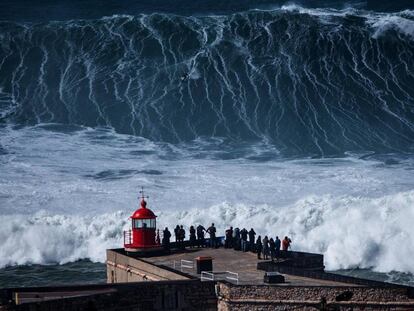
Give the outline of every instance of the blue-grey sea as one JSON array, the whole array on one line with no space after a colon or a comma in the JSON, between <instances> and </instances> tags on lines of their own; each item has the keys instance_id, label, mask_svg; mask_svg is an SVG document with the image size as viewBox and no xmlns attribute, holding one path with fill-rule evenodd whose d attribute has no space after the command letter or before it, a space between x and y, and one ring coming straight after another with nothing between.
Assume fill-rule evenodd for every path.
<instances>
[{"instance_id":1,"label":"blue-grey sea","mask_svg":"<svg viewBox=\"0 0 414 311\"><path fill-rule=\"evenodd\" d=\"M227 226L253 228L261 235L291 236L293 249L324 254L326 269L340 273L414 286L414 31L414 3L402 0L384 4L379 1L339 1L201 0L107 1L49 1L4 0L0 4L0 287L105 282L105 249L122 246L122 231L130 227L128 218L138 206L139 191L142 185L149 196L148 205L158 216L158 227L215 223L222 235Z\"/></svg>"}]
</instances>

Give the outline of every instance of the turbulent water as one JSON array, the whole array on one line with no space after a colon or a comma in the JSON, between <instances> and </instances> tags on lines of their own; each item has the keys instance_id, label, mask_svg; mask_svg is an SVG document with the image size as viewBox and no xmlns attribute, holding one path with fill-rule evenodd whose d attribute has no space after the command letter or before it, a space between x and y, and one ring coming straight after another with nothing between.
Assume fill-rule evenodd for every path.
<instances>
[{"instance_id":1,"label":"turbulent water","mask_svg":"<svg viewBox=\"0 0 414 311\"><path fill-rule=\"evenodd\" d=\"M46 15L18 13L19 3L4 2L14 9L0 15L0 268L0 286L13 286L8 277L25 272L33 277L25 285L46 284L39 279L60 283L86 281L80 277L91 264L90 280L102 281L101 266L89 262L103 262L106 248L120 246L129 215L137 205L137 187L144 186L150 194L149 204L159 215L159 226L215 222L221 231L228 225L254 227L258 233L292 237L294 249L324 253L327 269L406 284L414 284L413 244L414 166L414 12L411 8L380 8L364 2L312 1L307 4L260 1L255 4L242 2L227 7L202 0L198 9L181 0L174 9L162 2L135 4L128 8L109 5L89 13L80 2L63 5L43 4Z\"/></svg>"}]
</instances>

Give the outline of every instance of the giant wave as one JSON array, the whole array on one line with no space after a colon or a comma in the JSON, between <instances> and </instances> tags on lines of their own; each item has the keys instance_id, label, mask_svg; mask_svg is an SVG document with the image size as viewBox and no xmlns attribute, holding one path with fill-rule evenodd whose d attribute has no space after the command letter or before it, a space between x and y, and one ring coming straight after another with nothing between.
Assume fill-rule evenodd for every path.
<instances>
[{"instance_id":1,"label":"giant wave","mask_svg":"<svg viewBox=\"0 0 414 311\"><path fill-rule=\"evenodd\" d=\"M345 151L411 152L414 134L413 118L414 78L414 12L381 13L352 9L307 9L290 5L268 11L256 10L227 15L181 16L171 14L125 15L108 17L97 20L77 20L35 23L0 22L0 122L27 125L49 122L90 126L110 126L120 133L126 133L166 142L185 142L204 136L223 137L236 141L263 141L273 145L285 155L342 155Z\"/></svg>"}]
</instances>

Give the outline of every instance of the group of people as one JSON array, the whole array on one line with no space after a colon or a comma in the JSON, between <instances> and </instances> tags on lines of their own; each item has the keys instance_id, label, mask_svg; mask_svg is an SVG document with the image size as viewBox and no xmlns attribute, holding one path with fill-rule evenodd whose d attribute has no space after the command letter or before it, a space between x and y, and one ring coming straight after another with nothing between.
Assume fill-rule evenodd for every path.
<instances>
[{"instance_id":1,"label":"group of people","mask_svg":"<svg viewBox=\"0 0 414 311\"><path fill-rule=\"evenodd\" d=\"M287 252L291 246L292 240L286 236L282 241L277 235L275 239L266 236L262 239L260 235L256 238L256 233L252 227L249 231L245 228L241 229L231 227L225 231L224 247L245 252L250 251L258 254L256 258L268 260L269 258L273 261L278 258L282 257L282 254ZM213 222L210 227L206 228L200 224L196 227L194 226L190 226L189 231L189 237L187 245L191 248L196 247L206 247L205 233L209 233L209 246L216 249L220 244L217 240L216 232L217 231ZM183 225L177 225L174 230L175 239L177 247L183 249L185 248L185 242L186 232ZM170 250L170 240L172 235L167 226L163 232L162 244L166 250ZM157 243L159 240L159 235L157 232Z\"/></svg>"},{"instance_id":2,"label":"group of people","mask_svg":"<svg viewBox=\"0 0 414 311\"><path fill-rule=\"evenodd\" d=\"M255 249L255 237L256 233L252 227L249 232L246 228L240 229L231 227L225 231L225 239L224 248L234 248L235 250L239 250L246 251Z\"/></svg>"},{"instance_id":3,"label":"group of people","mask_svg":"<svg viewBox=\"0 0 414 311\"><path fill-rule=\"evenodd\" d=\"M225 231L225 239L224 248L233 248L234 250L249 251L256 253L259 260L263 254L263 259L267 260L270 257L272 261L276 258L281 257L281 248L282 246L282 251L287 252L290 247L292 242L290 238L286 237L281 241L277 235L275 239L271 238L269 239L267 235L262 239L260 234L256 240L255 239L256 233L252 227L249 231L245 228L241 229L231 227Z\"/></svg>"},{"instance_id":4,"label":"group of people","mask_svg":"<svg viewBox=\"0 0 414 311\"><path fill-rule=\"evenodd\" d=\"M216 234L216 228L213 222L210 227L206 228L200 224L195 228L194 226L190 226L189 233L189 241L188 246L191 248L198 246L199 247L206 247L205 233L209 233L210 243L210 247L218 247L217 239ZM177 244L178 248L184 249L185 245L184 240L185 240L186 232L183 226L177 225L174 230L175 240ZM162 244L166 250L170 250L170 240L172 235L167 226L163 232Z\"/></svg>"},{"instance_id":5,"label":"group of people","mask_svg":"<svg viewBox=\"0 0 414 311\"><path fill-rule=\"evenodd\" d=\"M286 253L289 249L291 245L292 241L287 236L281 241L277 235L275 239L271 238L269 239L266 235L262 241L261 236L258 236L256 243L256 250L258 259L261 259L261 255L263 255L263 259L268 260L270 255L270 257L273 262L276 257L276 259L281 257L281 246L282 248L282 252Z\"/></svg>"}]
</instances>

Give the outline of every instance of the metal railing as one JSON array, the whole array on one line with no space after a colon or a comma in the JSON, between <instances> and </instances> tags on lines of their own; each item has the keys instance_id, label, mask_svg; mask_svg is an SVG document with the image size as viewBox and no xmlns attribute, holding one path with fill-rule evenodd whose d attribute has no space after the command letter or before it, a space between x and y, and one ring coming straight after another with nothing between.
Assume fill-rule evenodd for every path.
<instances>
[{"instance_id":1,"label":"metal railing","mask_svg":"<svg viewBox=\"0 0 414 311\"><path fill-rule=\"evenodd\" d=\"M201 281L214 281L215 277L214 273L213 272L203 271L201 273Z\"/></svg>"},{"instance_id":2,"label":"metal railing","mask_svg":"<svg viewBox=\"0 0 414 311\"><path fill-rule=\"evenodd\" d=\"M180 270L182 273L184 268L190 269L194 269L194 263L193 261L185 260L181 259L183 260L177 261L173 260L173 268L175 269L179 268L177 267L178 265Z\"/></svg>"},{"instance_id":3,"label":"metal railing","mask_svg":"<svg viewBox=\"0 0 414 311\"><path fill-rule=\"evenodd\" d=\"M180 263L181 272L183 272L183 268L194 269L194 262L192 261L185 260L181 260Z\"/></svg>"},{"instance_id":4,"label":"metal railing","mask_svg":"<svg viewBox=\"0 0 414 311\"><path fill-rule=\"evenodd\" d=\"M228 274L225 278L231 281L235 281L238 286L239 282L239 274L234 272L228 271L225 272Z\"/></svg>"},{"instance_id":5,"label":"metal railing","mask_svg":"<svg viewBox=\"0 0 414 311\"><path fill-rule=\"evenodd\" d=\"M238 286L239 282L239 274L234 272L228 271L202 271L201 274L201 278L200 276L201 281L212 281L220 279L225 279L231 282L235 282Z\"/></svg>"}]
</instances>

